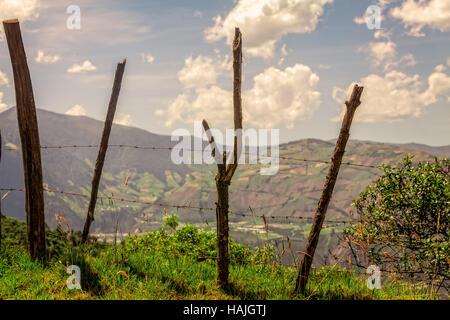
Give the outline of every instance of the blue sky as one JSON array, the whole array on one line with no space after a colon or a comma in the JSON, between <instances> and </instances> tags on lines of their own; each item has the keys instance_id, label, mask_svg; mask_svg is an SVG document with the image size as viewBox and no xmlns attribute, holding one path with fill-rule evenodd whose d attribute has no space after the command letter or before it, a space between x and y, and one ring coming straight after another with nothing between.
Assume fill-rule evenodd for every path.
<instances>
[{"instance_id":1,"label":"blue sky","mask_svg":"<svg viewBox=\"0 0 450 320\"><path fill-rule=\"evenodd\" d=\"M20 20L38 107L61 113L82 114L98 119L104 119L117 62L127 57L127 65L116 117L118 122L162 134L169 134L178 127L193 130L193 120L207 119L213 127L231 126L231 36L234 26L239 26L243 34L244 58L243 110L245 127L279 128L282 142L306 138L332 139L338 135L343 102L353 82L366 86L352 129L351 138L387 142L415 142L433 145L450 145L450 2L446 0L381 0L377 1L353 0L294 0L146 1L0 0L0 16L2 20L16 17ZM0 42L0 111L14 105L13 81L7 46L4 40ZM367 7L374 4L381 8L381 30L367 29L364 16ZM81 30L70 30L66 27L67 7L74 4L81 9Z\"/></svg>"}]
</instances>

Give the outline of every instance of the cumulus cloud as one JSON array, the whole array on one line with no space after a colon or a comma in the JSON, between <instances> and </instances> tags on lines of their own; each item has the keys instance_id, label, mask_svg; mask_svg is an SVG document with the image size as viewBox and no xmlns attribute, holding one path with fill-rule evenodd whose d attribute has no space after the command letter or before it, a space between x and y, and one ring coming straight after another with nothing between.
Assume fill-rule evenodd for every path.
<instances>
[{"instance_id":1,"label":"cumulus cloud","mask_svg":"<svg viewBox=\"0 0 450 320\"><path fill-rule=\"evenodd\" d=\"M0 113L4 111L8 108L7 104L3 103L3 92L0 92Z\"/></svg>"},{"instance_id":2,"label":"cumulus cloud","mask_svg":"<svg viewBox=\"0 0 450 320\"><path fill-rule=\"evenodd\" d=\"M312 72L310 68L304 65L298 64L283 70L271 67L254 77L254 84L253 88L245 92L243 99L246 107L243 112L248 121L260 127L272 128L283 123L289 128L293 127L296 120L307 118L313 114L320 104L320 93L316 91L319 80L319 76Z\"/></svg>"},{"instance_id":3,"label":"cumulus cloud","mask_svg":"<svg viewBox=\"0 0 450 320\"><path fill-rule=\"evenodd\" d=\"M39 50L35 60L37 63L50 64L54 63L60 60L60 56L56 55L46 55L43 51Z\"/></svg>"},{"instance_id":4,"label":"cumulus cloud","mask_svg":"<svg viewBox=\"0 0 450 320\"><path fill-rule=\"evenodd\" d=\"M147 54L143 53L141 54L142 60L143 62L148 63L153 63L155 59L154 58L151 54Z\"/></svg>"},{"instance_id":5,"label":"cumulus cloud","mask_svg":"<svg viewBox=\"0 0 450 320\"><path fill-rule=\"evenodd\" d=\"M376 67L382 67L384 71L390 70L395 67L402 65L407 66L411 66L416 64L414 56L410 53L407 54L401 57L399 57L396 44L391 41L387 41L383 42L370 42L367 48L362 48L359 50L369 53L369 55L372 65Z\"/></svg>"},{"instance_id":6,"label":"cumulus cloud","mask_svg":"<svg viewBox=\"0 0 450 320\"><path fill-rule=\"evenodd\" d=\"M385 42L371 42L368 47L368 51L372 59L372 61L375 66L379 66L383 64L387 65L391 63L395 59L397 55L396 44L391 41Z\"/></svg>"},{"instance_id":7,"label":"cumulus cloud","mask_svg":"<svg viewBox=\"0 0 450 320\"><path fill-rule=\"evenodd\" d=\"M82 73L96 70L98 68L92 64L89 60L85 60L82 64L75 64L69 68L68 67L67 72L72 73Z\"/></svg>"},{"instance_id":8,"label":"cumulus cloud","mask_svg":"<svg viewBox=\"0 0 450 320\"><path fill-rule=\"evenodd\" d=\"M0 70L0 86L9 86L9 80L6 74L7 73L5 73Z\"/></svg>"},{"instance_id":9,"label":"cumulus cloud","mask_svg":"<svg viewBox=\"0 0 450 320\"><path fill-rule=\"evenodd\" d=\"M395 18L400 19L408 30L408 34L413 36L420 37L426 35L421 31L425 26L442 31L443 32L450 31L450 1L446 0L436 0L424 1L406 0L398 7L391 9L390 14Z\"/></svg>"},{"instance_id":10,"label":"cumulus cloud","mask_svg":"<svg viewBox=\"0 0 450 320\"><path fill-rule=\"evenodd\" d=\"M120 113L115 116L113 123L121 125L128 126L132 124L132 118L130 114L124 114Z\"/></svg>"},{"instance_id":11,"label":"cumulus cloud","mask_svg":"<svg viewBox=\"0 0 450 320\"><path fill-rule=\"evenodd\" d=\"M78 105L75 105L67 111L64 113L68 115L78 116L82 116L86 115L86 111L83 106L76 104Z\"/></svg>"},{"instance_id":12,"label":"cumulus cloud","mask_svg":"<svg viewBox=\"0 0 450 320\"><path fill-rule=\"evenodd\" d=\"M436 102L441 95L450 94L450 77L445 72L447 69L447 67L443 65L438 65L435 69L433 73L429 76L428 81L428 88L422 95L422 99L430 104Z\"/></svg>"},{"instance_id":13,"label":"cumulus cloud","mask_svg":"<svg viewBox=\"0 0 450 320\"><path fill-rule=\"evenodd\" d=\"M309 67L299 64L281 70L272 66L253 78L253 87L242 92L244 121L255 126L270 128L283 124L289 127L293 127L296 120L306 118L313 114L320 104L320 93L316 91L319 78ZM171 127L176 123L191 123L195 120L200 120L214 116L214 126L221 126L232 127L233 111L232 102L233 98L232 91L220 87L217 83L217 78L228 69L222 66L228 63L215 63L213 58L201 56L195 59L191 57L186 59L184 69L178 74L180 82L184 85L184 91L171 102L166 110L160 109L156 111L156 115L166 117L166 127ZM202 78L201 70L210 70L204 73ZM208 66L203 69L198 66ZM198 69L198 73L193 71Z\"/></svg>"},{"instance_id":14,"label":"cumulus cloud","mask_svg":"<svg viewBox=\"0 0 450 320\"><path fill-rule=\"evenodd\" d=\"M440 65L432 72L428 78L428 85L425 90L419 75L409 76L399 71L395 70L389 72L383 76L372 74L360 80L359 83L365 87L363 92L362 103L355 116L355 121L360 122L392 122L421 116L427 107L435 102L441 97L450 94L450 77L444 73L446 69L445 65ZM352 84L345 90L338 88L334 88L333 93L333 98L342 105L350 94L354 84ZM345 113L345 105L340 115L332 120L334 121L340 121Z\"/></svg>"},{"instance_id":15,"label":"cumulus cloud","mask_svg":"<svg viewBox=\"0 0 450 320\"><path fill-rule=\"evenodd\" d=\"M391 32L384 29L380 29L380 30L375 31L374 36L374 38L380 40L384 38L385 39L390 40L391 34Z\"/></svg>"},{"instance_id":16,"label":"cumulus cloud","mask_svg":"<svg viewBox=\"0 0 450 320\"><path fill-rule=\"evenodd\" d=\"M234 27L240 27L243 33L244 49L249 56L256 56L265 58L269 58L273 56L276 43L285 35L289 33L309 33L315 30L320 17L323 13L325 4L334 2L332 0L240 0L232 10L224 18L219 15L214 18L215 25L205 30L205 37L207 41L217 41L224 38L228 44L232 43L234 36Z\"/></svg>"},{"instance_id":17,"label":"cumulus cloud","mask_svg":"<svg viewBox=\"0 0 450 320\"><path fill-rule=\"evenodd\" d=\"M222 72L226 69L231 60L228 59L227 55L223 61L221 61L220 57L215 57L215 58L207 56L200 55L195 59L191 56L185 59L185 65L182 70L179 71L178 76L179 81L187 88L194 88L203 87L212 84L216 83L217 79Z\"/></svg>"},{"instance_id":18,"label":"cumulus cloud","mask_svg":"<svg viewBox=\"0 0 450 320\"><path fill-rule=\"evenodd\" d=\"M0 0L0 21L17 18L22 22L34 19L38 17L37 9L39 6L39 0ZM0 41L2 41L4 37L3 26L4 25L0 24Z\"/></svg>"},{"instance_id":19,"label":"cumulus cloud","mask_svg":"<svg viewBox=\"0 0 450 320\"><path fill-rule=\"evenodd\" d=\"M231 91L225 90L215 85L209 87L199 88L195 90L185 92L177 96L169 105L167 110L158 109L155 114L166 117L165 125L168 127L172 127L175 123L191 123L196 120L210 119L211 115L214 115L214 125L224 125L231 128L232 118L232 95Z\"/></svg>"},{"instance_id":20,"label":"cumulus cloud","mask_svg":"<svg viewBox=\"0 0 450 320\"><path fill-rule=\"evenodd\" d=\"M6 74L0 70L0 86L9 86L9 80ZM0 92L0 112L6 111L5 110L9 107L3 101L3 92Z\"/></svg>"}]
</instances>

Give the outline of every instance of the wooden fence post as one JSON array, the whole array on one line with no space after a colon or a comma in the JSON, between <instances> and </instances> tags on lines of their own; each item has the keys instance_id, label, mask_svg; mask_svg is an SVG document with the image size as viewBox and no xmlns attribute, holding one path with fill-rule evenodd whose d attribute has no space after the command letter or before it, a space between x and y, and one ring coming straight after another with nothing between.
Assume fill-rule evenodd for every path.
<instances>
[{"instance_id":1,"label":"wooden fence post","mask_svg":"<svg viewBox=\"0 0 450 320\"><path fill-rule=\"evenodd\" d=\"M360 99L363 89L364 88L355 84L350 100L345 102L346 106L346 112L342 124L340 132L335 148L334 153L322 193L311 229L303 258L300 265L294 295L298 295L299 289L304 295L314 255L319 239L320 232L325 218L327 209L331 198L347 143L350 133L349 133L354 114L357 108L361 103Z\"/></svg>"},{"instance_id":2,"label":"wooden fence post","mask_svg":"<svg viewBox=\"0 0 450 320\"><path fill-rule=\"evenodd\" d=\"M217 160L222 158L222 163L217 162L218 172L215 179L218 198L216 205L217 233L217 257L218 279L218 286L224 290L228 285L229 271L229 225L228 221L229 199L229 194L228 190L233 176L238 164L238 138L236 134L238 130L242 129L241 83L242 65L242 37L239 28L235 28L235 36L233 44L233 84L234 88L233 93L234 125L235 129L234 144L234 160L232 164L226 164L226 150L223 153L221 158L216 146L208 124L204 119L203 126L209 141L213 146L212 154Z\"/></svg>"},{"instance_id":3,"label":"wooden fence post","mask_svg":"<svg viewBox=\"0 0 450 320\"><path fill-rule=\"evenodd\" d=\"M116 109L126 62L126 58L123 61L118 63L117 66L114 81L106 118L102 135L98 156L96 162L92 184L90 200L86 219L82 236L82 243L87 243L91 224L94 220L94 215L99 185L103 166L108 146L108 143L111 130Z\"/></svg>"},{"instance_id":4,"label":"wooden fence post","mask_svg":"<svg viewBox=\"0 0 450 320\"><path fill-rule=\"evenodd\" d=\"M45 226L43 184L40 148L40 144L36 111L31 80L24 48L18 19L4 21L3 22L4 29L9 49L13 72L16 98L16 107L21 141L25 188L27 223L27 248L32 258L41 260L46 257Z\"/></svg>"}]
</instances>

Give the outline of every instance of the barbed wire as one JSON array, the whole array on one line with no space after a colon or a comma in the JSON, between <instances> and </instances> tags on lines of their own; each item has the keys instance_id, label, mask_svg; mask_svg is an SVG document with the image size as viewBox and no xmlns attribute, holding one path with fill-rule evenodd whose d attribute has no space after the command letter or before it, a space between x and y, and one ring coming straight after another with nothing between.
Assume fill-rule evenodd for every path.
<instances>
[{"instance_id":1,"label":"barbed wire","mask_svg":"<svg viewBox=\"0 0 450 320\"><path fill-rule=\"evenodd\" d=\"M183 150L195 152L205 152L205 150L188 149L172 147L164 146L144 146L140 145L120 144L109 144L108 147L115 148L126 148L148 150L165 150L169 151L176 150ZM39 147L42 149L56 149L79 148L99 148L101 145L91 144L85 145L61 145L49 146L45 145ZM279 156L279 159L306 162L316 163L331 164L330 160L311 159L305 158L298 158L282 156ZM384 167L380 165L367 165L358 163L346 162L342 162L341 165L343 165L359 167L375 169L381 169ZM244 152L243 154L251 156L257 156L261 157L270 158L270 156L264 156L254 153ZM15 151L20 150L13 148L6 148L5 151Z\"/></svg>"},{"instance_id":2,"label":"barbed wire","mask_svg":"<svg viewBox=\"0 0 450 320\"><path fill-rule=\"evenodd\" d=\"M313 162L317 163L330 164L331 162L332 161L320 160L316 160L300 158L294 158L290 157L280 156L280 159L297 161L306 162ZM360 167L373 168L377 169L381 169L384 167L380 165L367 165L355 163L347 162L341 162L341 165L355 166Z\"/></svg>"},{"instance_id":3,"label":"barbed wire","mask_svg":"<svg viewBox=\"0 0 450 320\"><path fill-rule=\"evenodd\" d=\"M127 199L118 197L110 196L98 196L97 199L104 200L111 200L121 202L142 204L146 205L157 206L166 208L187 209L193 209L203 211L216 211L216 208L212 207L205 207L186 205L181 205L164 203L143 201L134 199ZM293 216L263 215L252 214L244 213L253 209L264 209L265 205L260 207L250 208L246 210L238 211L229 210L229 214L245 217L253 217L265 219L284 220L289 220L293 219L298 220L313 220L315 217ZM73 192L68 192L60 190L55 190L46 188L42 188L45 192L62 194L86 198L89 199L90 197L89 195ZM25 188L0 188L0 191L15 192L25 192ZM326 220L325 223L350 223L360 221L358 220ZM276 205L270 205L267 207L272 207Z\"/></svg>"},{"instance_id":4,"label":"barbed wire","mask_svg":"<svg viewBox=\"0 0 450 320\"><path fill-rule=\"evenodd\" d=\"M152 202L138 200L132 199L127 199L110 196L98 196L97 199L106 200L112 200L121 202L134 203L149 205L174 208L179 209L189 209L206 210L215 211L217 208L200 207L196 206L184 205L176 205L164 203ZM72 192L68 192L60 190L56 190L45 188L42 189L46 192L63 194L86 198L90 199L90 196L88 195ZM21 188L0 188L0 191L8 191L13 192L15 191L20 192L25 192L25 189Z\"/></svg>"}]
</instances>

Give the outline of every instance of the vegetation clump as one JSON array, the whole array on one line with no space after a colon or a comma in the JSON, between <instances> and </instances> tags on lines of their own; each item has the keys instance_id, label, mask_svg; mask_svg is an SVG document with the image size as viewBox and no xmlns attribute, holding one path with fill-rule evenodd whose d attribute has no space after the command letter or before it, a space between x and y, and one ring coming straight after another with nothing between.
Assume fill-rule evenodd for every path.
<instances>
[{"instance_id":1,"label":"vegetation clump","mask_svg":"<svg viewBox=\"0 0 450 320\"><path fill-rule=\"evenodd\" d=\"M190 225L181 226L174 232L170 233L165 230L159 230L147 233L142 236L130 236L123 242L115 246L94 242L87 245L78 245L65 237L58 237L58 248L44 264L30 259L22 242L24 223L6 217L2 226L8 245L3 246L0 255L0 299L291 299L297 272L297 268L283 266L278 261L273 247L267 245L256 250L252 250L234 241L230 241L230 287L226 290L222 290L217 287L216 240L215 234ZM366 284L366 277L355 276L352 272L338 266L329 266L313 270L306 294L293 297L297 299L430 299L427 290L398 282L385 283L381 290L370 290ZM81 273L81 290L69 290L66 284L69 276L67 268L72 265L80 266ZM55 238L59 231L53 231ZM16 228L23 230L15 233Z\"/></svg>"},{"instance_id":2,"label":"vegetation clump","mask_svg":"<svg viewBox=\"0 0 450 320\"><path fill-rule=\"evenodd\" d=\"M438 286L447 285L450 278L449 264L450 246L449 238L450 228L450 176L449 172L450 161L446 159L439 161L414 164L408 155L397 167L384 166L384 174L362 192L354 204L361 217L361 223L348 228L343 232L346 236L354 257L358 265L365 267L369 264L375 264L381 269L404 279L427 280Z\"/></svg>"}]
</instances>

